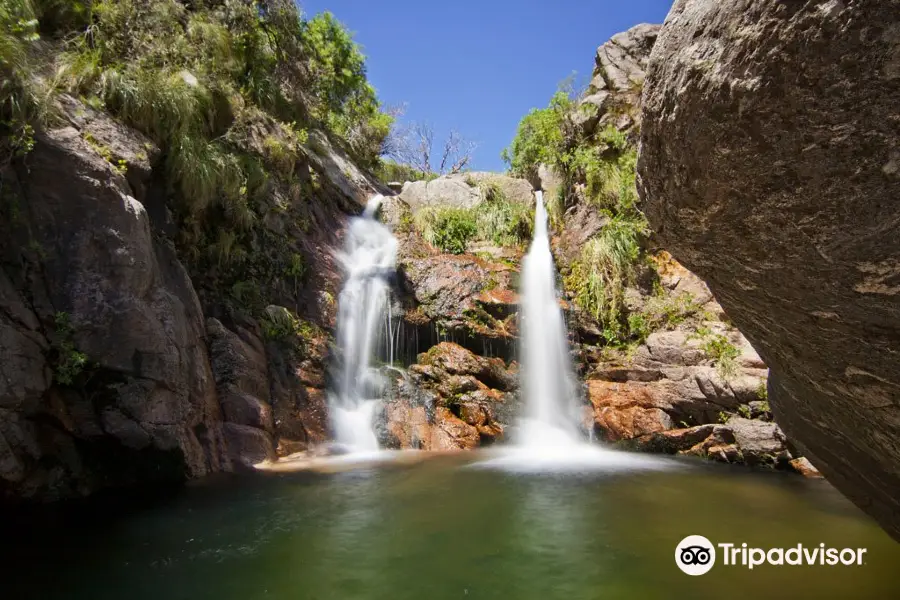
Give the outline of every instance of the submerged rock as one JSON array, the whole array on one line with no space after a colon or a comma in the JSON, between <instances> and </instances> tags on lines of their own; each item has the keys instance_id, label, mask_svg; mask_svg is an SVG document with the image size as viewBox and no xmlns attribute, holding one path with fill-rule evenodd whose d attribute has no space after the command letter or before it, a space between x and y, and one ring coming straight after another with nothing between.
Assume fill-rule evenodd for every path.
<instances>
[{"instance_id":1,"label":"submerged rock","mask_svg":"<svg viewBox=\"0 0 900 600\"><path fill-rule=\"evenodd\" d=\"M748 0L714 2L676 1L653 50L645 86L639 176L641 198L659 243L708 282L712 291L772 370L767 389L775 417L795 445L840 489L895 536L900 536L900 370L897 359L900 342L900 236L895 225L900 219L900 122L896 119L900 85L898 18L900 5L896 0L851 2L755 2Z\"/></svg>"}]
</instances>

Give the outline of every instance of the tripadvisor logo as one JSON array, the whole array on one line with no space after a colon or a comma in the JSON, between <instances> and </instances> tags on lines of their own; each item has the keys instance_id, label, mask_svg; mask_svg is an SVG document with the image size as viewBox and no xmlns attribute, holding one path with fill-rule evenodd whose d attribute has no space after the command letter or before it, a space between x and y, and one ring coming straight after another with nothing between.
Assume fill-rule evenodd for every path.
<instances>
[{"instance_id":1,"label":"tripadvisor logo","mask_svg":"<svg viewBox=\"0 0 900 600\"><path fill-rule=\"evenodd\" d=\"M832 566L843 565L847 566L863 564L863 556L868 550L864 548L839 548L826 547L824 543L817 546L808 547L801 544L788 548L773 548L767 549L751 547L747 544L723 543L714 544L707 538L697 535L690 535L682 540L675 549L675 563L684 573L694 576L706 574L716 564L717 554L721 557L721 564L725 566L741 566L750 569L766 564L774 566L794 566L809 565Z\"/></svg>"}]
</instances>

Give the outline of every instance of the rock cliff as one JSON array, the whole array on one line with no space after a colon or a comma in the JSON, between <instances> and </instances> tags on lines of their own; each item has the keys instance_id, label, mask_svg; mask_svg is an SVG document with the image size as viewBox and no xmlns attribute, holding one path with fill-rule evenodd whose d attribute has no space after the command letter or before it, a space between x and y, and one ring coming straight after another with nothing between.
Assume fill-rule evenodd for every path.
<instances>
[{"instance_id":1,"label":"rock cliff","mask_svg":"<svg viewBox=\"0 0 900 600\"><path fill-rule=\"evenodd\" d=\"M300 166L319 181L316 205L310 213L307 206L285 203L277 187L269 198L282 206L268 218L265 231L284 236L285 246L304 258L309 274L278 278L287 284L266 294L287 304L310 321L301 323L288 310L275 305L251 319L240 301L241 286L227 288L220 263L205 263L177 246L172 215L166 205L160 152L152 142L134 130L66 95L60 98L61 123L38 133L32 150L24 160L13 162L2 171L3 217L0 221L0 339L4 358L0 380L0 494L3 498L45 501L86 495L101 489L175 482L252 464L326 439L324 329L331 325L339 276L332 257L348 214L358 212L363 201L380 187L322 135L313 133ZM291 228L302 219L316 224L314 233Z\"/></svg>"},{"instance_id":2,"label":"rock cliff","mask_svg":"<svg viewBox=\"0 0 900 600\"><path fill-rule=\"evenodd\" d=\"M748 336L772 370L768 385L774 415L792 441L842 491L896 536L900 536L900 266L900 203L897 101L900 96L900 1L753 2L748 0L713 2L677 0L652 52L643 97L643 123L639 169L641 197L660 244L706 280L737 326Z\"/></svg>"}]
</instances>

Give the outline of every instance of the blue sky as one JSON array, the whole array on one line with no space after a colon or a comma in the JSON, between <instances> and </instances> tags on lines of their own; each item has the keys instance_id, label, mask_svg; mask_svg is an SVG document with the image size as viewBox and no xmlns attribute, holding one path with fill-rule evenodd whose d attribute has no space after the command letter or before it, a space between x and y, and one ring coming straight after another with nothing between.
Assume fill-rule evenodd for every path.
<instances>
[{"instance_id":1,"label":"blue sky","mask_svg":"<svg viewBox=\"0 0 900 600\"><path fill-rule=\"evenodd\" d=\"M480 170L504 170L499 152L512 141L518 122L531 108L545 107L560 81L577 71L579 81L589 80L596 48L616 33L641 22L662 23L671 5L671 0L561 0L551 1L511 0L457 0L449 2L429 0L299 0L300 6L307 14L329 10L352 31L366 54L369 78L385 105L408 104L404 120L432 122L439 140L453 127L479 144L471 167Z\"/></svg>"}]
</instances>

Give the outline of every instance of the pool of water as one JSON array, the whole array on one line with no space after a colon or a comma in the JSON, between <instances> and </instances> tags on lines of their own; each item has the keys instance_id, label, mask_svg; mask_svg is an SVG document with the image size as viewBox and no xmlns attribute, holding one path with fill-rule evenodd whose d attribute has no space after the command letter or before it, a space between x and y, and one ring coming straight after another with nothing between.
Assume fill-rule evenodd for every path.
<instances>
[{"instance_id":1,"label":"pool of water","mask_svg":"<svg viewBox=\"0 0 900 600\"><path fill-rule=\"evenodd\" d=\"M485 455L438 456L412 463L383 461L322 472L271 473L198 482L167 498L98 519L86 516L2 540L4 554L1 567L3 598L172 600L329 599L599 599L900 598L900 546L827 484L787 474L758 473L699 462L661 461L657 466L676 468L525 470L484 467ZM713 540L767 548L798 545L868 548L861 566L762 566L751 570L718 564L706 575L690 578L675 567L674 552L680 539L695 533Z\"/></svg>"}]
</instances>

